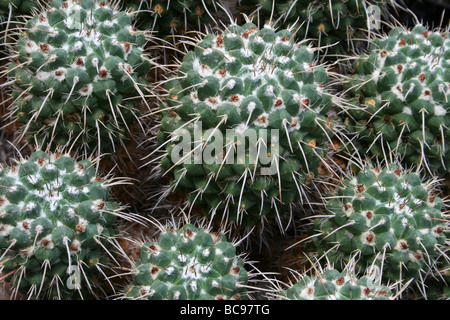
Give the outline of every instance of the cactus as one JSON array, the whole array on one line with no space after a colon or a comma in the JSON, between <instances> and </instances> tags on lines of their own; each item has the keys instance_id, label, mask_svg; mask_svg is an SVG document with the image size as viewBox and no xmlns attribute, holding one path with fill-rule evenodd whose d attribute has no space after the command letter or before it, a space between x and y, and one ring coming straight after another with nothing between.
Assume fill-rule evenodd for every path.
<instances>
[{"instance_id":1,"label":"cactus","mask_svg":"<svg viewBox=\"0 0 450 320\"><path fill-rule=\"evenodd\" d=\"M245 269L245 263L243 258L236 254L236 248L234 244L227 241L225 234L221 232L210 233L207 228L187 223L182 226L174 228L170 227L163 228L156 241L147 242L140 247L140 258L132 269L133 277L132 282L124 291L124 299L188 300L238 300L247 298L246 284L248 283L249 274Z\"/></svg>"},{"instance_id":2,"label":"cactus","mask_svg":"<svg viewBox=\"0 0 450 320\"><path fill-rule=\"evenodd\" d=\"M133 126L141 112L140 98L145 99L146 76L151 64L144 51L146 40L145 32L133 28L131 16L108 5L105 1L89 0L79 2L58 0L52 2L50 7L28 20L15 46L17 57L10 65L8 72L13 78L11 117L16 117L18 122L22 124L23 135L28 141L53 148L59 145L70 145L75 154L113 153L128 138Z\"/></svg>"},{"instance_id":3,"label":"cactus","mask_svg":"<svg viewBox=\"0 0 450 320\"><path fill-rule=\"evenodd\" d=\"M394 300L394 296L391 289L387 286L378 284L372 277L366 276L358 276L352 270L346 269L341 272L331 267L318 270L316 266L316 273L309 275L304 274L292 284L277 293L277 298L281 300Z\"/></svg>"},{"instance_id":4,"label":"cactus","mask_svg":"<svg viewBox=\"0 0 450 320\"><path fill-rule=\"evenodd\" d=\"M293 43L293 33L287 30L275 32L269 25L260 30L252 22L242 26L232 25L223 33L208 35L196 45L196 49L187 53L178 69L178 75L169 79L166 87L169 91L167 102L162 107L161 129L158 135L161 148L165 148L166 155L161 162L162 171L170 178L171 188L183 192L191 204L202 208L207 217L217 217L246 227L255 225L268 218L279 217L290 211L292 204L304 199L304 195L318 174L318 169L327 151L327 144L336 130L326 113L334 106L334 96L324 88L328 78L327 68L314 64L314 50L305 43Z\"/></svg>"},{"instance_id":5,"label":"cactus","mask_svg":"<svg viewBox=\"0 0 450 320\"><path fill-rule=\"evenodd\" d=\"M102 288L95 288L108 271L106 267L111 261L112 237L118 234L115 226L116 216L123 216L121 209L117 203L108 199L110 181L97 176L92 161L86 160L76 162L70 155L46 153L42 151L35 151L29 158L20 160L15 166L7 167L0 171L0 247L0 270L6 282L10 282L16 293L21 293L31 299L61 299L92 298L101 293Z\"/></svg>"},{"instance_id":6,"label":"cactus","mask_svg":"<svg viewBox=\"0 0 450 320\"><path fill-rule=\"evenodd\" d=\"M388 164L382 169L368 165L356 175L346 178L338 190L326 197L326 213L314 219L315 234L311 237L319 255L326 253L329 260L339 270L355 253L360 256L357 266L362 272L372 266L380 268L384 282L400 280L420 280L434 265L442 247L447 239L448 221L442 213L444 202L434 194L431 181L424 183L418 173L405 170L394 164Z\"/></svg>"},{"instance_id":7,"label":"cactus","mask_svg":"<svg viewBox=\"0 0 450 320\"><path fill-rule=\"evenodd\" d=\"M418 163L432 173L445 173L450 169L449 156L450 146L449 142L450 136L449 132L450 118L448 111L450 104L449 96L450 92L449 82L450 78L450 43L448 31L431 31L420 24L409 30L399 27L394 28L387 35L374 39L369 52L358 57L354 64L355 74L346 82L348 99L355 98L354 103L359 107L351 112L347 123L358 135L360 154L382 157L393 152L399 155L407 167Z\"/></svg>"},{"instance_id":8,"label":"cactus","mask_svg":"<svg viewBox=\"0 0 450 320\"><path fill-rule=\"evenodd\" d=\"M376 5L383 11L387 11L387 4L380 1L354 0L341 0L337 1L321 0L317 1L303 0L284 0L280 1L264 0L240 0L241 10L248 14L253 18L253 22L262 25L268 22L274 23L277 27L282 28L294 27L297 30L296 35L299 39L308 38L315 39L318 46L327 48L324 50L328 55L345 54L349 54L366 46L368 35L372 30L370 29L368 13L367 9L372 5Z\"/></svg>"}]
</instances>

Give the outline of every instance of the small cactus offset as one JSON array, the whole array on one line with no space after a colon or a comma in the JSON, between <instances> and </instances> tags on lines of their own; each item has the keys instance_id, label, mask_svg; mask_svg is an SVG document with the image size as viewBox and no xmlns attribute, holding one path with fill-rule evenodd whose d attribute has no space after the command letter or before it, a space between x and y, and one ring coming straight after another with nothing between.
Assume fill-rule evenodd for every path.
<instances>
[{"instance_id":1,"label":"small cactus offset","mask_svg":"<svg viewBox=\"0 0 450 320\"><path fill-rule=\"evenodd\" d=\"M389 287L377 283L371 277L365 276L360 276L354 273L354 271L346 269L341 272L333 268L329 267L324 270L319 270L315 273L311 275L303 275L292 284L277 293L277 298L281 300L394 300L394 295Z\"/></svg>"},{"instance_id":2,"label":"small cactus offset","mask_svg":"<svg viewBox=\"0 0 450 320\"><path fill-rule=\"evenodd\" d=\"M374 39L369 53L358 57L354 64L355 74L346 82L348 98L353 97L358 108L351 111L347 123L358 136L359 143L359 153L363 155L383 157L392 152L397 153L408 166L419 164L431 172L448 172L450 168L449 158L450 142L450 116L448 112L450 105L450 43L448 31L432 31L421 25L417 25L410 30L399 27L392 29L389 34Z\"/></svg>"},{"instance_id":3,"label":"small cactus offset","mask_svg":"<svg viewBox=\"0 0 450 320\"><path fill-rule=\"evenodd\" d=\"M172 189L183 192L191 204L203 208L205 215L234 222L244 226L252 226L269 217L279 217L289 211L291 204L304 199L305 190L318 175L318 169L327 152L327 145L336 130L327 113L334 105L334 96L325 88L329 75L326 68L315 64L315 51L306 43L295 43L292 33L288 30L276 31L269 26L259 29L252 22L241 26L229 26L227 31L217 34L210 34L197 44L195 50L188 52L179 67L177 76L169 79L165 88L169 89L167 103L163 105L159 142L165 148L166 154L161 163L162 170L169 176ZM184 153L177 159L181 145Z\"/></svg>"},{"instance_id":4,"label":"small cactus offset","mask_svg":"<svg viewBox=\"0 0 450 320\"><path fill-rule=\"evenodd\" d=\"M207 229L188 224L175 228L169 227L161 231L156 241L147 242L141 246L139 259L132 270L133 276L132 282L124 291L124 299L185 300L239 300L247 298L247 290L246 286L249 280L249 275L245 268L245 262L243 258L236 254L236 248L234 244L227 241L225 234L221 232L210 233Z\"/></svg>"},{"instance_id":5,"label":"small cactus offset","mask_svg":"<svg viewBox=\"0 0 450 320\"><path fill-rule=\"evenodd\" d=\"M36 151L27 159L23 159L13 166L0 170L0 270L6 282L10 282L15 291L24 295L31 299L59 299L92 298L101 293L96 282L104 280L112 249L112 237L118 233L115 227L115 222L118 216L122 216L120 207L116 202L109 200L109 181L98 177L94 165L88 160L76 162L70 155L46 153L42 151ZM71 277L77 269L77 277Z\"/></svg>"},{"instance_id":6,"label":"small cactus offset","mask_svg":"<svg viewBox=\"0 0 450 320\"><path fill-rule=\"evenodd\" d=\"M419 280L432 269L448 238L448 222L443 213L444 200L434 195L431 183L422 182L421 176L417 173L404 170L398 166L389 163L385 168L367 166L355 176L348 177L336 192L327 196L326 213L321 217L316 218L314 224L315 234L311 237L319 255L326 254L329 260L338 269L347 263L355 253L359 256L356 268L363 271L372 266L379 266L383 282L402 280L408 281L412 279Z\"/></svg>"},{"instance_id":7,"label":"small cactus offset","mask_svg":"<svg viewBox=\"0 0 450 320\"><path fill-rule=\"evenodd\" d=\"M151 63L144 50L146 39L145 32L137 30L133 27L131 16L125 12L121 12L104 1L91 0L77 1L63 1L57 0L50 3L48 8L31 18L22 29L22 35L16 43L17 58L10 64L8 72L13 79L11 117L15 117L22 126L23 134L28 141L53 148L59 145L70 145L75 154L85 154L114 153L129 136L133 125L140 116L142 102L145 98L147 82L145 76L149 71Z\"/></svg>"}]
</instances>

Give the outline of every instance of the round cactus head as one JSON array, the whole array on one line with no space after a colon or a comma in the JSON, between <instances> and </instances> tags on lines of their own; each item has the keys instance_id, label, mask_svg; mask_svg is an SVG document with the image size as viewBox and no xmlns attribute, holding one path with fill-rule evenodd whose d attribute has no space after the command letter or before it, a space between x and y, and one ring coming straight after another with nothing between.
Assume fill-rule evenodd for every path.
<instances>
[{"instance_id":1,"label":"round cactus head","mask_svg":"<svg viewBox=\"0 0 450 320\"><path fill-rule=\"evenodd\" d=\"M238 300L247 298L247 291L246 286L249 280L249 274L246 270L244 259L236 254L236 248L234 244L227 241L226 236L220 232L213 233L204 228L187 223L177 228L169 227L163 229L156 240L147 242L140 247L140 259L136 263L133 269L133 279L129 286L124 290L124 299L187 300Z\"/></svg>"},{"instance_id":2,"label":"round cactus head","mask_svg":"<svg viewBox=\"0 0 450 320\"><path fill-rule=\"evenodd\" d=\"M443 200L435 195L432 182L424 182L418 173L403 169L396 165L390 164L383 168L368 165L355 176L353 175L345 179L338 190L326 197L326 216L315 219L314 228L316 233L312 238L319 255L325 253L336 268L341 268L355 253L359 256L356 268L364 270L372 266L380 267L384 283L388 281L419 279L429 272L447 239L448 221L443 213Z\"/></svg>"},{"instance_id":3,"label":"round cactus head","mask_svg":"<svg viewBox=\"0 0 450 320\"><path fill-rule=\"evenodd\" d=\"M252 226L269 217L278 217L289 211L292 204L301 200L305 190L317 176L320 164L327 151L327 144L334 133L335 129L327 114L333 104L333 95L326 90L325 85L328 78L327 69L315 64L314 50L305 43L295 43L289 30L276 31L268 26L259 30L254 24L249 23L242 26L232 25L223 33L207 35L193 50L187 53L178 69L178 75L168 82L168 99L163 108L159 141L167 153L162 160L162 170L170 177L172 189L183 192L191 204L202 206L208 217L217 217L245 226Z\"/></svg>"},{"instance_id":4,"label":"round cactus head","mask_svg":"<svg viewBox=\"0 0 450 320\"><path fill-rule=\"evenodd\" d=\"M145 32L134 29L131 15L118 10L108 2L95 0L77 1L65 1L57 0L51 2L46 8L27 21L15 46L17 57L9 66L9 74L13 79L11 114L22 125L23 135L26 139L44 146L70 145L75 154L114 153L127 138L141 112L141 102L145 100L146 76L151 64L144 51L144 46L147 42Z\"/></svg>"},{"instance_id":5,"label":"round cactus head","mask_svg":"<svg viewBox=\"0 0 450 320\"><path fill-rule=\"evenodd\" d=\"M109 199L109 181L96 175L96 171L91 161L85 160L77 162L70 156L58 153L54 154L36 151L27 159L23 159L14 166L4 168L0 173L0 270L6 282L10 282L14 290L27 296L31 299L91 298L100 293L96 288L98 282L104 278L112 246L111 237L117 234L115 226L116 217L121 215L121 209L117 203Z\"/></svg>"},{"instance_id":6,"label":"round cactus head","mask_svg":"<svg viewBox=\"0 0 450 320\"><path fill-rule=\"evenodd\" d=\"M397 7L396 1L389 1L365 0L318 0L314 1L306 0L240 0L241 10L248 14L255 24L257 20L260 25L271 23L280 28L291 28L295 30L296 37L300 39L308 38L313 39L318 46L322 48L328 59L336 60L336 55L347 55L366 47L368 42L368 35L379 30L381 17L388 21L389 16L388 12L391 6Z\"/></svg>"},{"instance_id":7,"label":"round cactus head","mask_svg":"<svg viewBox=\"0 0 450 320\"><path fill-rule=\"evenodd\" d=\"M355 72L346 84L348 97L353 99L358 108L349 112L351 119L349 123L358 135L360 153L365 153L369 156L383 156L393 152L399 154L407 166L419 164L430 172L448 172L450 168L449 158L450 142L449 124L450 90L450 43L448 31L432 31L421 25L417 25L409 30L399 27L393 29L386 35L374 39L369 53L359 56L354 63Z\"/></svg>"},{"instance_id":8,"label":"round cactus head","mask_svg":"<svg viewBox=\"0 0 450 320\"><path fill-rule=\"evenodd\" d=\"M393 300L394 296L390 287L380 284L379 281L372 276L367 275L361 276L357 275L353 270L346 268L342 272L331 267L323 268L319 266L315 266L314 271L311 275L303 274L293 283L282 289L277 292L276 297L281 300Z\"/></svg>"}]
</instances>

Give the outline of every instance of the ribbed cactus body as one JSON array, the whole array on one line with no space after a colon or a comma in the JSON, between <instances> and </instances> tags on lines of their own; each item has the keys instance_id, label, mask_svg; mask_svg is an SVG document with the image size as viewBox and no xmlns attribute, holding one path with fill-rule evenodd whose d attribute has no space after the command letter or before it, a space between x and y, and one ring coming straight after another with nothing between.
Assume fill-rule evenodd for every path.
<instances>
[{"instance_id":1,"label":"ribbed cactus body","mask_svg":"<svg viewBox=\"0 0 450 320\"><path fill-rule=\"evenodd\" d=\"M111 248L107 238L117 234L115 226L116 217L119 213L119 204L109 200L108 181L96 176L93 164L87 160L76 162L70 156L36 151L26 160L22 160L15 166L5 168L0 173L0 269L3 275L9 274L5 281L11 282L13 288L33 299L42 298L46 299L61 298L89 298L95 294L94 282L104 277L101 270L107 263L109 258L106 249ZM75 269L79 272L75 280L72 273ZM69 279L74 281L71 286Z\"/></svg>"},{"instance_id":2,"label":"ribbed cactus body","mask_svg":"<svg viewBox=\"0 0 450 320\"><path fill-rule=\"evenodd\" d=\"M236 247L228 241L223 233L211 233L202 228L190 224L186 224L178 229L168 228L161 233L156 241L148 242L141 247L140 254L140 259L135 265L132 283L124 290L125 299L187 300L225 300L234 299L238 300L247 298L247 290L245 286L248 281L248 273L244 267L244 260L236 255Z\"/></svg>"},{"instance_id":3,"label":"ribbed cactus body","mask_svg":"<svg viewBox=\"0 0 450 320\"><path fill-rule=\"evenodd\" d=\"M388 35L373 40L369 54L360 56L354 63L355 73L347 83L348 96L355 98L355 104L362 107L350 112L352 119L349 123L359 135L361 154L375 155L381 157L392 152L397 152L408 166L420 164L431 171L447 172L450 167L448 157L450 148L449 133L450 117L448 113L450 88L448 84L450 79L450 44L448 32L431 31L419 25L408 31L399 27L392 30Z\"/></svg>"},{"instance_id":4,"label":"ribbed cactus body","mask_svg":"<svg viewBox=\"0 0 450 320\"><path fill-rule=\"evenodd\" d=\"M203 207L207 217L216 216L248 226L256 225L265 217L275 217L302 197L301 188L317 176L317 169L327 151L326 143L333 134L333 122L326 116L332 105L332 96L324 87L329 75L324 67L314 65L314 51L306 44L294 44L292 33L286 30L276 32L268 27L259 30L253 23L242 26L231 26L222 34L206 36L193 51L187 53L179 69L178 78L174 78L168 84L169 95L167 105L162 105L163 112L159 140L164 146L167 154L162 161L162 169L170 177L172 188L183 192L191 203ZM193 152L180 152L179 148L186 135L190 142L183 141ZM180 160L174 157L180 153Z\"/></svg>"},{"instance_id":5,"label":"ribbed cactus body","mask_svg":"<svg viewBox=\"0 0 450 320\"><path fill-rule=\"evenodd\" d=\"M23 127L25 137L30 141L54 145L74 144L73 150L89 154L95 151L114 152L120 145L120 141L126 139L141 111L140 100L145 93L145 77L151 65L143 50L146 40L144 32L134 29L131 16L127 13L118 11L103 1L52 1L50 7L28 20L15 47L19 55L10 66L10 73L14 78L13 98L17 99L11 107Z\"/></svg>"},{"instance_id":6,"label":"ribbed cactus body","mask_svg":"<svg viewBox=\"0 0 450 320\"><path fill-rule=\"evenodd\" d=\"M357 253L357 267L364 271L373 265L379 266L384 281L419 279L423 275L429 272L440 253L439 247L443 245L447 239L447 228L448 222L443 214L443 201L432 193L430 188L421 181L421 177L416 173L404 170L391 164L387 169L367 167L355 176L348 177L336 192L327 196L327 216L315 219L314 228L317 234L313 241L320 255L328 251L327 257L339 269Z\"/></svg>"}]
</instances>

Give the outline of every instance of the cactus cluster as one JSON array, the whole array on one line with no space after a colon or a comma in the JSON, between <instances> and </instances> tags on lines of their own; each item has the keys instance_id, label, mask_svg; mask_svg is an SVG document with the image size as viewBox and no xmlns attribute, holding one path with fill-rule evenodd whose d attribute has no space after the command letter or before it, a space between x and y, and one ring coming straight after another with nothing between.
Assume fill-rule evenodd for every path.
<instances>
[{"instance_id":1,"label":"cactus cluster","mask_svg":"<svg viewBox=\"0 0 450 320\"><path fill-rule=\"evenodd\" d=\"M186 55L178 69L178 75L168 82L169 95L161 121L160 141L167 153L162 162L162 170L170 174L172 188L183 192L191 203L203 207L207 217L216 216L248 226L258 224L263 217L279 215L302 197L302 188L318 175L317 170L327 150L326 145L333 133L333 123L326 115L333 105L333 96L324 86L328 78L327 68L314 64L314 50L305 43L295 43L291 32L287 30L277 31L268 26L258 30L256 25L249 23L242 26L232 25L224 33L208 35L191 51ZM181 139L192 152L187 152L177 161L172 160L179 151L176 147Z\"/></svg>"},{"instance_id":2,"label":"cactus cluster","mask_svg":"<svg viewBox=\"0 0 450 320\"><path fill-rule=\"evenodd\" d=\"M117 10L103 1L91 0L77 1L53 1L48 8L27 21L22 33L16 44L17 58L9 65L9 75L14 78L12 114L22 126L23 134L28 141L53 148L58 145L69 145L80 154L114 153L121 145L122 141L128 137L134 123L139 117L147 83L145 76L149 71L151 64L144 51L144 46L147 40L144 32L138 30L133 26L131 15Z\"/></svg>"},{"instance_id":3,"label":"cactus cluster","mask_svg":"<svg viewBox=\"0 0 450 320\"><path fill-rule=\"evenodd\" d=\"M357 268L365 270L372 266L377 266L381 269L383 281L419 279L433 268L441 251L439 247L444 246L447 238L448 222L444 219L442 199L432 193L433 189L429 184L422 182L420 175L414 172L405 170L395 165L388 165L383 168L368 166L354 176L348 177L336 192L327 196L326 211L323 217L316 218L314 225L315 233L313 241L319 255L325 254L337 269L348 263L354 254L359 254Z\"/></svg>"},{"instance_id":4,"label":"cactus cluster","mask_svg":"<svg viewBox=\"0 0 450 320\"><path fill-rule=\"evenodd\" d=\"M433 29L416 21L409 29L396 19L407 13L403 0L279 0L36 0L0 0L2 64L0 75L0 135L12 144L0 157L0 288L11 287L12 299L229 300L261 299L300 300L362 300L449 299L449 220L447 204L449 168L449 134L450 46L448 25ZM381 18L379 30L372 19Z\"/></svg>"},{"instance_id":5,"label":"cactus cluster","mask_svg":"<svg viewBox=\"0 0 450 320\"><path fill-rule=\"evenodd\" d=\"M33 298L86 298L101 294L96 288L96 281L104 281L106 269L110 259L108 251L112 249L111 238L118 233L114 224L121 209L117 203L109 200L109 181L97 176L94 165L88 160L76 161L69 155L57 153L46 153L42 151L36 151L27 159L23 159L14 166L8 167L0 171L0 270L12 285L15 291ZM76 277L72 274L77 270Z\"/></svg>"},{"instance_id":6,"label":"cactus cluster","mask_svg":"<svg viewBox=\"0 0 450 320\"><path fill-rule=\"evenodd\" d=\"M211 233L206 229L190 224L186 224L178 228L167 228L161 232L156 240L143 244L140 249L140 259L133 269L133 279L129 286L124 290L124 299L181 300L239 300L247 298L248 273L244 267L244 260L236 254L236 248L234 244L228 241L223 233L217 232Z\"/></svg>"},{"instance_id":7,"label":"cactus cluster","mask_svg":"<svg viewBox=\"0 0 450 320\"><path fill-rule=\"evenodd\" d=\"M406 165L419 164L431 172L448 172L450 165L448 161L450 146L449 142L450 136L449 132L450 118L448 111L450 104L449 96L450 92L450 43L448 31L432 31L421 25L416 25L410 30L400 27L393 28L387 35L375 38L371 44L371 50L366 54L359 56L354 63L355 74L348 78L346 92L359 108L351 111L347 123L351 132L357 133L359 153L363 155L384 157L384 155L394 152L400 155Z\"/></svg>"}]
</instances>

